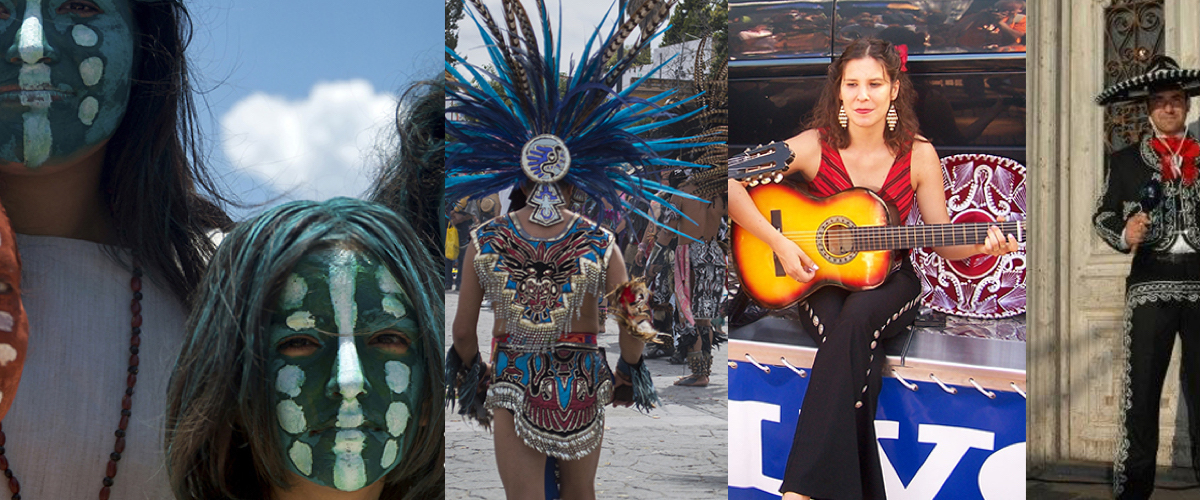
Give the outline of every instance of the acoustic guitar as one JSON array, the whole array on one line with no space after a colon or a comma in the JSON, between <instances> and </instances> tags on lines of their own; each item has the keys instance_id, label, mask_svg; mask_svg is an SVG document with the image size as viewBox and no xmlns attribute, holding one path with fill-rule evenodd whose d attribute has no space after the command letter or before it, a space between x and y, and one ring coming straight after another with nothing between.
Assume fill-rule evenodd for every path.
<instances>
[{"instance_id":1,"label":"acoustic guitar","mask_svg":"<svg viewBox=\"0 0 1200 500\"><path fill-rule=\"evenodd\" d=\"M888 205L874 192L864 188L855 188L824 198L817 198L774 182L749 189L749 195L763 216L814 261L818 268L813 279L804 284L787 276L781 263L767 244L736 224L732 228L732 252L744 290L764 307L776 309L793 305L823 286L834 285L854 291L874 288L882 284L890 273L899 267L903 249L984 243L989 227L995 225L1006 234L1013 234L1019 242L1024 240L1025 222L1017 221L901 226L897 211Z\"/></svg>"}]
</instances>

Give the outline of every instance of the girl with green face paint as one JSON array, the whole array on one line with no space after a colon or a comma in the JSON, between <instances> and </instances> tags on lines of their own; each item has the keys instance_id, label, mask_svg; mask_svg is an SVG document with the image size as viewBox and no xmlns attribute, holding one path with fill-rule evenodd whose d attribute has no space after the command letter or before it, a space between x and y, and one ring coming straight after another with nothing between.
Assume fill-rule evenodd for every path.
<instances>
[{"instance_id":1,"label":"girl with green face paint","mask_svg":"<svg viewBox=\"0 0 1200 500\"><path fill-rule=\"evenodd\" d=\"M50 165L69 165L105 144L121 122L129 97L134 51L133 41L134 19L129 3L123 0L0 0L0 47L5 47L8 63L0 67L0 162L20 164L31 170Z\"/></svg>"},{"instance_id":2,"label":"girl with green face paint","mask_svg":"<svg viewBox=\"0 0 1200 500\"><path fill-rule=\"evenodd\" d=\"M433 265L409 224L386 208L366 202L341 198L323 203L295 201L242 224L225 238L206 274L188 324L189 336L170 384L167 433L170 479L179 498L430 498L443 496L441 453L444 430L442 407L443 306Z\"/></svg>"},{"instance_id":3,"label":"girl with green face paint","mask_svg":"<svg viewBox=\"0 0 1200 500\"><path fill-rule=\"evenodd\" d=\"M168 372L183 341L187 301L215 247L206 234L229 224L195 146L198 135L184 50L185 35L192 30L183 0L0 0L0 48L7 54L0 66L0 202L10 217L22 263L22 300L29 321L29 348L18 392L3 422L4 472L17 480L23 497L29 498L161 498L172 496L163 469L162 433ZM5 483L0 494L14 493Z\"/></svg>"}]
</instances>

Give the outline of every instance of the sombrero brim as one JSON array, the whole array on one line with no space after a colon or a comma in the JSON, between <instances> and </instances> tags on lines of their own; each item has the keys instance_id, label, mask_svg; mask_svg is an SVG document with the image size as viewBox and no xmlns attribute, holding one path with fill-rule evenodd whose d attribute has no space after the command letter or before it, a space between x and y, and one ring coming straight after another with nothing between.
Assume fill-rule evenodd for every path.
<instances>
[{"instance_id":1,"label":"sombrero brim","mask_svg":"<svg viewBox=\"0 0 1200 500\"><path fill-rule=\"evenodd\" d=\"M1200 70L1188 69L1164 69L1142 75L1119 82L1103 90L1096 98L1096 102L1101 105L1145 99L1151 94L1151 89L1159 85L1178 84L1188 97L1193 97L1200 94Z\"/></svg>"}]
</instances>

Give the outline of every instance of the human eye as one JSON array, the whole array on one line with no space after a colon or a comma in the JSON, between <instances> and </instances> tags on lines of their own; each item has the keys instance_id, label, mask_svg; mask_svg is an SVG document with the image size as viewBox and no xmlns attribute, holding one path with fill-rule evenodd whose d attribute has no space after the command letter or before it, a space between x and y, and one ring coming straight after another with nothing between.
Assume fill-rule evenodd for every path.
<instances>
[{"instance_id":1,"label":"human eye","mask_svg":"<svg viewBox=\"0 0 1200 500\"><path fill-rule=\"evenodd\" d=\"M276 349L281 355L291 357L303 357L311 355L320 349L321 345L318 341L310 336L304 335L298 335L285 338L276 344Z\"/></svg>"},{"instance_id":2,"label":"human eye","mask_svg":"<svg viewBox=\"0 0 1200 500\"><path fill-rule=\"evenodd\" d=\"M380 349L392 354L398 355L402 355L407 353L412 343L410 339L406 333L393 330L386 330L373 334L367 342L368 346Z\"/></svg>"},{"instance_id":3,"label":"human eye","mask_svg":"<svg viewBox=\"0 0 1200 500\"><path fill-rule=\"evenodd\" d=\"M59 14L72 14L81 17L87 18L105 12L92 2L85 0L70 0L60 5L56 11Z\"/></svg>"}]
</instances>

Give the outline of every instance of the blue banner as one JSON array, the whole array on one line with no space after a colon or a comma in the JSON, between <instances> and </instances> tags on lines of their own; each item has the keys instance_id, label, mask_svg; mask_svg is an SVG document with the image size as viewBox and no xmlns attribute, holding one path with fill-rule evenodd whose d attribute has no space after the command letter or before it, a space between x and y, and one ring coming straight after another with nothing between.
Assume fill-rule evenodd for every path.
<instances>
[{"instance_id":1,"label":"blue banner","mask_svg":"<svg viewBox=\"0 0 1200 500\"><path fill-rule=\"evenodd\" d=\"M957 387L957 394L949 394L933 382L914 382L919 388L913 392L891 377L884 379L877 413L876 428L888 500L1025 499L1025 398L1014 392L995 391L995 399L990 399L973 387ZM729 500L767 500L781 497L778 493L808 380L786 367L770 366L770 374L749 363L740 362L729 370Z\"/></svg>"}]
</instances>

